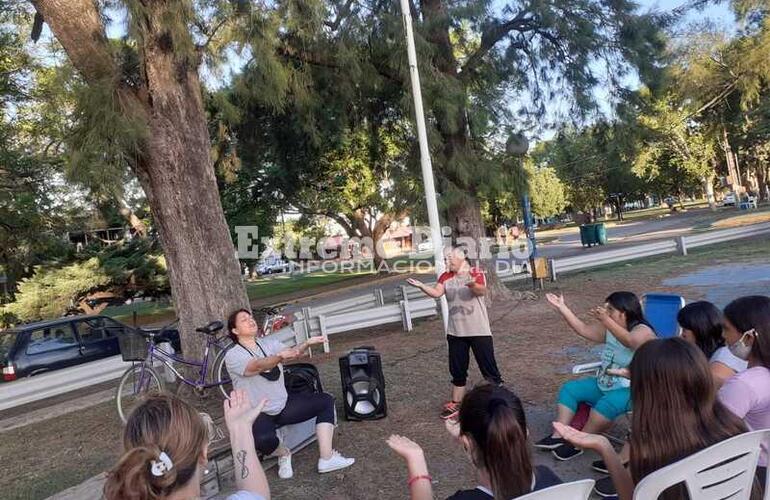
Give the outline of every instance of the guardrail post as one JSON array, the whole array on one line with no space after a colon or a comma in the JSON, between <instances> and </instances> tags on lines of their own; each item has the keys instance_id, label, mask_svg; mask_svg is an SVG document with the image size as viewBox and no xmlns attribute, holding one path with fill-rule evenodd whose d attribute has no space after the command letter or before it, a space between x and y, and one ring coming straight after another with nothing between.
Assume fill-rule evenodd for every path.
<instances>
[{"instance_id":1,"label":"guardrail post","mask_svg":"<svg viewBox=\"0 0 770 500\"><path fill-rule=\"evenodd\" d=\"M325 321L325 315L319 315L318 317L321 333L324 338L323 348L325 353L330 353L330 348L328 336Z\"/></svg>"},{"instance_id":2,"label":"guardrail post","mask_svg":"<svg viewBox=\"0 0 770 500\"><path fill-rule=\"evenodd\" d=\"M556 263L556 259L549 259L548 262L548 266L550 271L551 281L555 282L557 278Z\"/></svg>"},{"instance_id":3,"label":"guardrail post","mask_svg":"<svg viewBox=\"0 0 770 500\"><path fill-rule=\"evenodd\" d=\"M410 313L408 299L405 298L405 300L400 301L399 304L401 308L402 316L402 321L404 330L408 332L412 331L413 327L411 315Z\"/></svg>"},{"instance_id":4,"label":"guardrail post","mask_svg":"<svg viewBox=\"0 0 770 500\"><path fill-rule=\"evenodd\" d=\"M678 236L676 239L677 246L678 252L679 250L680 255L685 256L688 254L687 251L686 239L685 236Z\"/></svg>"}]
</instances>

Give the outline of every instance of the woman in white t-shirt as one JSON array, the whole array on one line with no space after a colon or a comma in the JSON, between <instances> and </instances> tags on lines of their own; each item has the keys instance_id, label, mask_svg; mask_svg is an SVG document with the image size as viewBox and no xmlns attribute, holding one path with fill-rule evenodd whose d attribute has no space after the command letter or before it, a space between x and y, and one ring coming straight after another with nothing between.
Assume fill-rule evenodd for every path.
<instances>
[{"instance_id":1,"label":"woman in white t-shirt","mask_svg":"<svg viewBox=\"0 0 770 500\"><path fill-rule=\"evenodd\" d=\"M317 469L319 473L333 472L353 465L354 459L343 456L332 447L335 424L335 402L333 396L325 392L288 394L284 383L283 362L299 357L312 345L323 343L324 337L312 337L295 348L287 349L280 342L268 336L261 336L260 331L250 311L241 308L229 315L227 327L229 335L234 344L225 355L226 366L234 387L245 390L253 401L268 399L264 409L255 422L252 429L257 450L264 455L274 454L278 456L278 474L281 479L293 478L290 450L281 444L276 433L277 428L306 421L315 417L319 456Z\"/></svg>"},{"instance_id":2,"label":"woman in white t-shirt","mask_svg":"<svg viewBox=\"0 0 770 500\"><path fill-rule=\"evenodd\" d=\"M682 338L696 345L706 356L709 360L710 369L717 388L725 381L737 373L744 371L747 367L747 362L737 357L724 345L723 332L724 321L721 311L712 303L705 301L699 301L688 304L680 310L677 316L677 320L682 330Z\"/></svg>"}]
</instances>

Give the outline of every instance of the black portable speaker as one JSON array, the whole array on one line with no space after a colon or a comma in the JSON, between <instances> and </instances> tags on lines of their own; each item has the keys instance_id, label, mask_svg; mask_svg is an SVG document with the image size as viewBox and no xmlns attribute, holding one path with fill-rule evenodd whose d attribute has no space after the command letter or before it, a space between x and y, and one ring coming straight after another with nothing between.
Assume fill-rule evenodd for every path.
<instances>
[{"instance_id":1,"label":"black portable speaker","mask_svg":"<svg viewBox=\"0 0 770 500\"><path fill-rule=\"evenodd\" d=\"M384 418L387 414L387 408L385 392L385 381L383 373L380 354L375 351L373 347L358 347L339 359L345 418L349 421L373 420Z\"/></svg>"}]
</instances>

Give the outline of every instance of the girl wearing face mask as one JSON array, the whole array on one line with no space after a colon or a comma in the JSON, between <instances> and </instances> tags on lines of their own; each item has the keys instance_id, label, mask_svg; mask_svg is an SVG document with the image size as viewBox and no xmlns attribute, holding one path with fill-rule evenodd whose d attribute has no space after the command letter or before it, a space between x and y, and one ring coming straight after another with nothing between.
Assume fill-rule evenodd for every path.
<instances>
[{"instance_id":1,"label":"girl wearing face mask","mask_svg":"<svg viewBox=\"0 0 770 500\"><path fill-rule=\"evenodd\" d=\"M724 383L718 394L720 400L730 411L743 420L750 430L770 429L770 297L762 296L745 296L732 301L724 310L725 320L724 337L729 349L735 356L748 362L748 369L735 375ZM765 478L763 473L768 464L768 443L764 443L759 462L761 468L760 477Z\"/></svg>"},{"instance_id":2,"label":"girl wearing face mask","mask_svg":"<svg viewBox=\"0 0 770 500\"><path fill-rule=\"evenodd\" d=\"M509 390L501 386L486 384L469 391L463 398L459 412L459 422L447 419L446 426L451 435L457 439L475 467L478 483L477 488L458 491L447 500L476 500L511 499L558 484L562 482L554 473L544 466L533 466L528 441L525 414L519 398ZM402 436L392 435L386 443L406 461L409 473L408 485L411 500L433 500L432 484L423 452L419 445Z\"/></svg>"},{"instance_id":3,"label":"girl wearing face mask","mask_svg":"<svg viewBox=\"0 0 770 500\"><path fill-rule=\"evenodd\" d=\"M705 301L698 301L686 305L678 312L677 319L678 323L682 329L682 338L698 346L709 360L709 365L717 387L721 386L724 381L747 368L747 361L736 357L725 344L723 336L723 316L720 310L712 303Z\"/></svg>"},{"instance_id":4,"label":"girl wearing face mask","mask_svg":"<svg viewBox=\"0 0 770 500\"><path fill-rule=\"evenodd\" d=\"M348 467L354 463L354 459L344 457L332 448L335 419L334 397L327 393L306 393L288 394L284 382L282 362L297 358L312 345L324 343L324 337L313 337L294 349L287 349L277 340L266 337L257 338L259 330L251 313L243 308L232 313L228 319L228 332L234 343L225 356L226 366L234 387L247 391L252 401L268 400L266 406L253 425L253 432L257 450L263 455L278 454L279 478L286 479L293 477L290 451L280 444L276 432L277 427L303 422L312 418L316 418L316 431L320 456L317 469L319 473L330 472Z\"/></svg>"}]
</instances>

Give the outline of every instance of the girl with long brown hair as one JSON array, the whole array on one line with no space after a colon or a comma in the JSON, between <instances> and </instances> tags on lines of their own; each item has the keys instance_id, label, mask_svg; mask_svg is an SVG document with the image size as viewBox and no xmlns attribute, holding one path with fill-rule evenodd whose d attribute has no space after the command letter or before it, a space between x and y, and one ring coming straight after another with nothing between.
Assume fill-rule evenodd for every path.
<instances>
[{"instance_id":1,"label":"girl with long brown hair","mask_svg":"<svg viewBox=\"0 0 770 500\"><path fill-rule=\"evenodd\" d=\"M520 399L511 391L501 386L486 384L475 388L465 395L459 408L459 421L447 420L446 425L448 430L460 443L476 469L479 485L474 489L458 491L447 500L471 500L510 499L561 483L560 479L550 470L542 466L535 467L532 463L527 435L526 419ZM386 443L407 462L410 477L407 482L412 500L425 500L433 498L431 482L423 452L419 445L402 436L392 435Z\"/></svg>"},{"instance_id":2,"label":"girl with long brown hair","mask_svg":"<svg viewBox=\"0 0 770 500\"><path fill-rule=\"evenodd\" d=\"M730 351L739 358L748 361L748 369L727 380L719 391L719 399L731 412L744 421L750 430L770 429L770 297L762 296L747 296L736 299L725 307L725 326L723 334ZM764 480L766 468L768 464L768 450L770 443L765 442L759 461L760 469L757 474Z\"/></svg>"},{"instance_id":3,"label":"girl with long brown hair","mask_svg":"<svg viewBox=\"0 0 770 500\"><path fill-rule=\"evenodd\" d=\"M569 441L578 446L594 450L602 456L621 500L630 500L633 496L634 485L650 473L728 438L746 432L746 426L717 400L715 383L710 371L708 361L700 349L680 337L649 341L637 350L629 367L633 413L631 418L630 459L630 471L625 469L607 438L600 435L584 433L559 423L553 423L556 430ZM667 492L665 499L688 499L685 489L674 488Z\"/></svg>"},{"instance_id":4,"label":"girl with long brown hair","mask_svg":"<svg viewBox=\"0 0 770 500\"><path fill-rule=\"evenodd\" d=\"M104 489L104 497L108 500L180 500L200 497L200 478L207 462L208 430L199 413L184 401L170 394L159 394L149 396L129 414L124 433L124 454L108 474ZM244 391L235 390L224 404L224 415L229 433L236 473L236 485L239 490L227 500L269 500L270 494L268 483L254 448L251 426L264 406L265 400L253 407Z\"/></svg>"}]
</instances>

